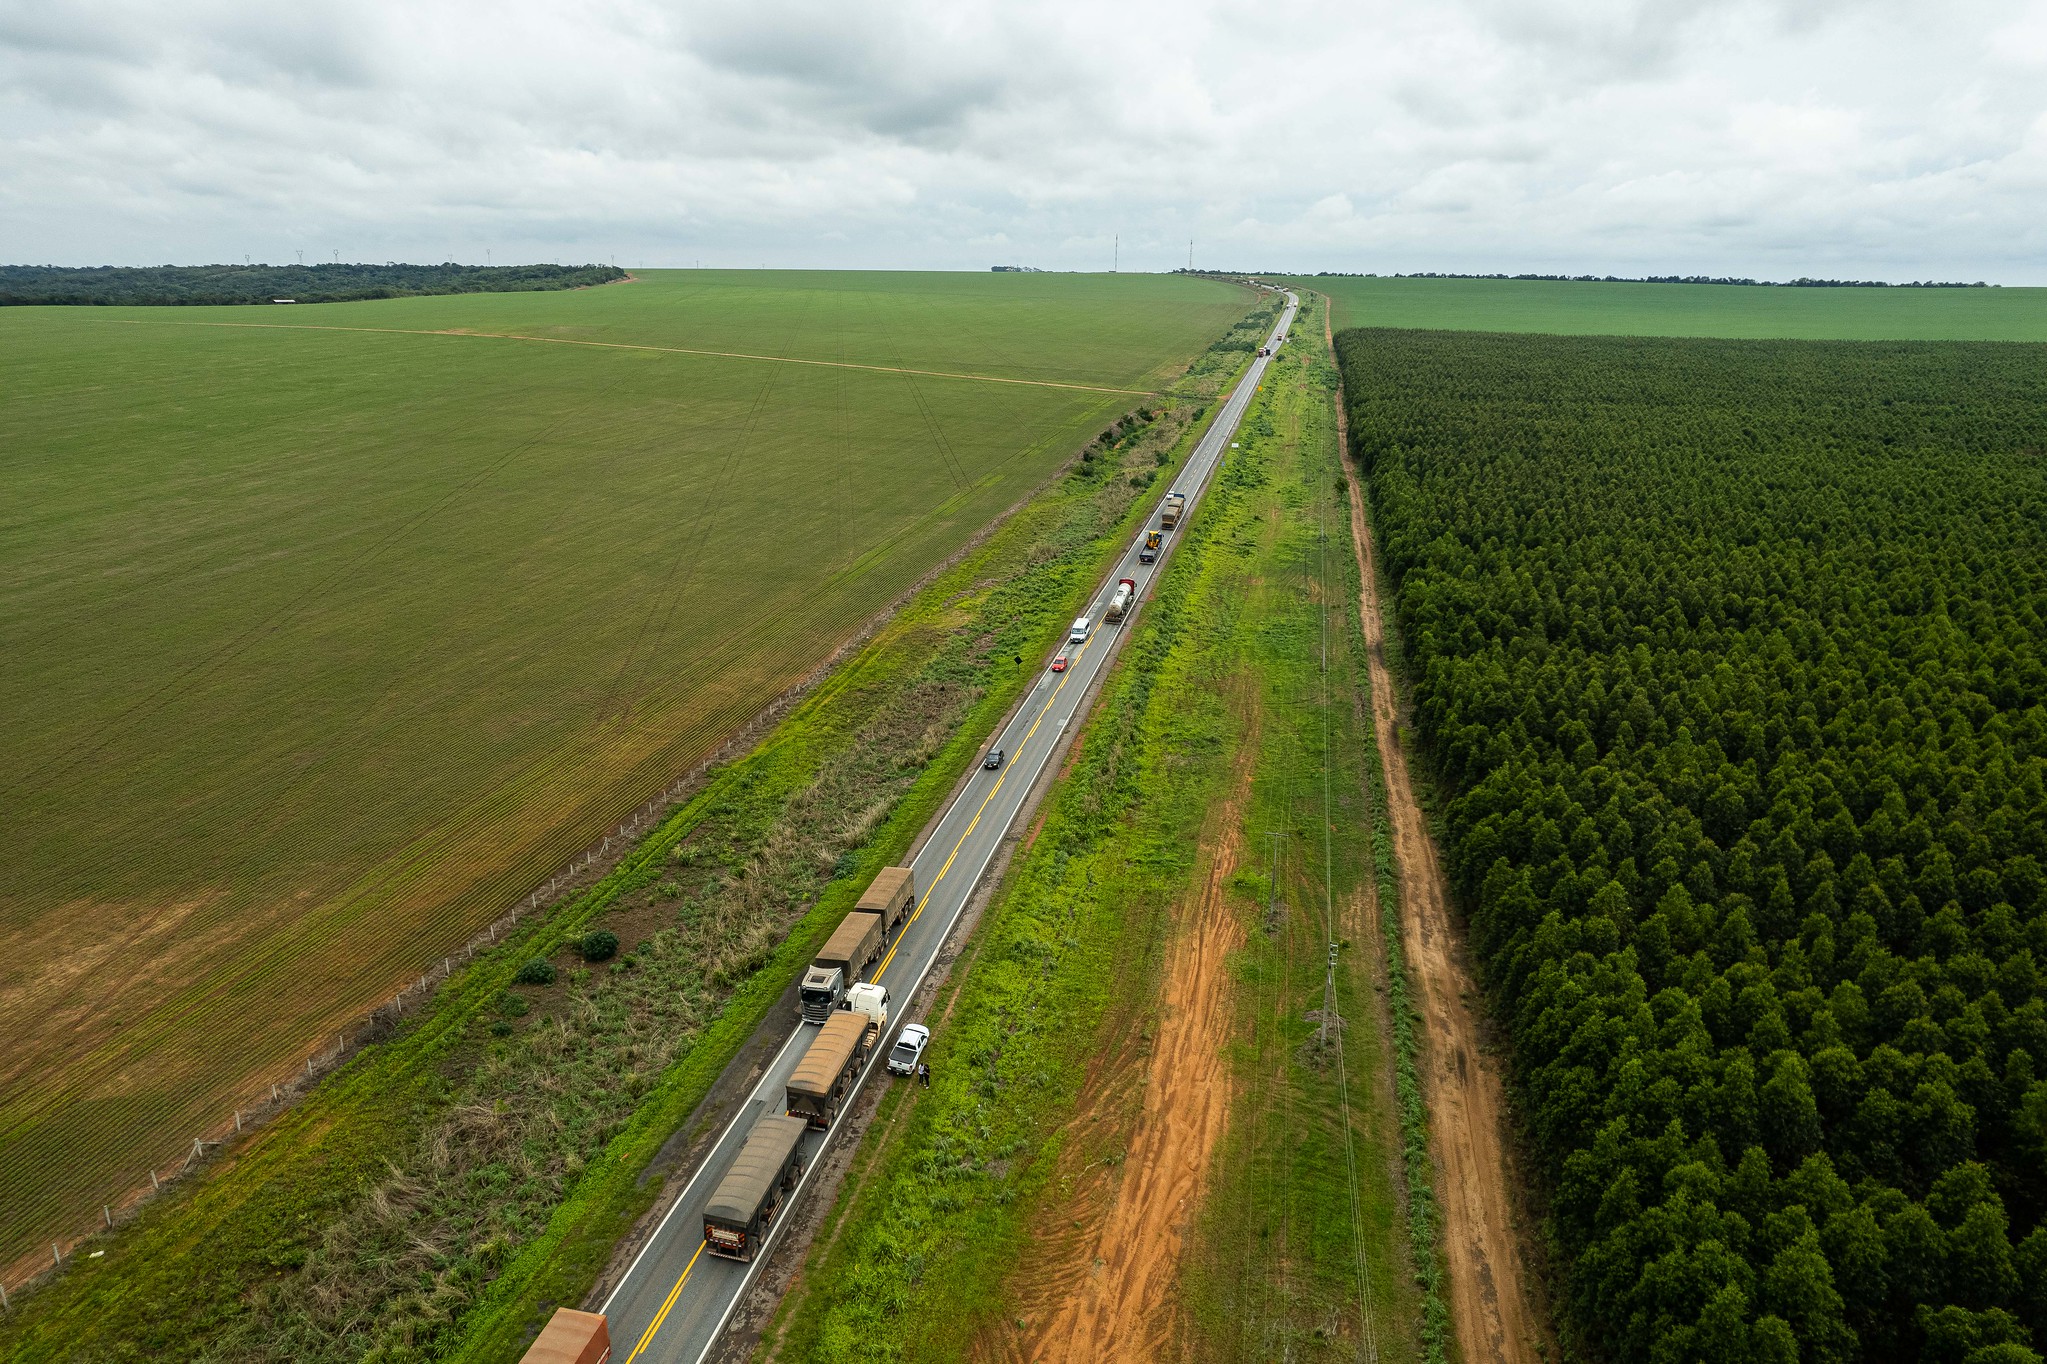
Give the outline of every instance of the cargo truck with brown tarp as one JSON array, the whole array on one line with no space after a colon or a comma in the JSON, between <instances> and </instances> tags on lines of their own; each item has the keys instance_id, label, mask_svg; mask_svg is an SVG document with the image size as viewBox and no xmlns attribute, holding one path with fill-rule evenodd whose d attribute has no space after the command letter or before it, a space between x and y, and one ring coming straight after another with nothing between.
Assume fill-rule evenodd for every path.
<instances>
[{"instance_id":1,"label":"cargo truck with brown tarp","mask_svg":"<svg viewBox=\"0 0 2047 1364\"><path fill-rule=\"evenodd\" d=\"M910 867L885 867L877 875L856 906L856 912L871 912L881 916L884 942L894 938L913 913L916 905L914 873Z\"/></svg>"},{"instance_id":2,"label":"cargo truck with brown tarp","mask_svg":"<svg viewBox=\"0 0 2047 1364\"><path fill-rule=\"evenodd\" d=\"M849 913L814 959L799 985L800 1015L805 1022L821 1024L834 1012L852 984L857 983L881 954L884 940L880 915L857 911Z\"/></svg>"},{"instance_id":3,"label":"cargo truck with brown tarp","mask_svg":"<svg viewBox=\"0 0 2047 1364\"><path fill-rule=\"evenodd\" d=\"M837 1010L826 1020L786 1084L786 1109L790 1116L804 1118L813 1128L829 1128L852 1090L853 1084L868 1054L875 1029L866 1013Z\"/></svg>"},{"instance_id":4,"label":"cargo truck with brown tarp","mask_svg":"<svg viewBox=\"0 0 2047 1364\"><path fill-rule=\"evenodd\" d=\"M770 1115L760 1118L704 1208L704 1243L712 1253L744 1261L752 1261L803 1169L801 1145L808 1123L798 1116Z\"/></svg>"},{"instance_id":5,"label":"cargo truck with brown tarp","mask_svg":"<svg viewBox=\"0 0 2047 1364\"><path fill-rule=\"evenodd\" d=\"M607 1318L602 1314L562 1308L556 1311L522 1357L521 1364L605 1364L611 1354Z\"/></svg>"},{"instance_id":6,"label":"cargo truck with brown tarp","mask_svg":"<svg viewBox=\"0 0 2047 1364\"><path fill-rule=\"evenodd\" d=\"M1182 518L1186 504L1186 494L1174 490L1165 498L1161 513L1161 526L1166 529L1174 528Z\"/></svg>"}]
</instances>

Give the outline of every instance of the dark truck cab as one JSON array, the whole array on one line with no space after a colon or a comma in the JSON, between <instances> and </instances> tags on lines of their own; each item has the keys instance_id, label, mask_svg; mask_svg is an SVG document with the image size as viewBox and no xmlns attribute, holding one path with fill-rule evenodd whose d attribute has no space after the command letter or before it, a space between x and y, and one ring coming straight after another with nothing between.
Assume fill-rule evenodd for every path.
<instances>
[{"instance_id":1,"label":"dark truck cab","mask_svg":"<svg viewBox=\"0 0 2047 1364\"><path fill-rule=\"evenodd\" d=\"M754 1259L788 1193L793 1190L803 1168L801 1143L808 1124L800 1118L770 1114L759 1120L704 1208L704 1246L712 1253L743 1261Z\"/></svg>"}]
</instances>

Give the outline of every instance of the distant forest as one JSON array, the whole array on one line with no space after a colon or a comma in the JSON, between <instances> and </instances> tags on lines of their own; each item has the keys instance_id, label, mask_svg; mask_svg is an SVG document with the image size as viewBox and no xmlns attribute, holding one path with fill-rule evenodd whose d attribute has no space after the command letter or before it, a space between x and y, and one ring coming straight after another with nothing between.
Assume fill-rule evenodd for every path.
<instances>
[{"instance_id":1,"label":"distant forest","mask_svg":"<svg viewBox=\"0 0 2047 1364\"><path fill-rule=\"evenodd\" d=\"M535 265L479 267L449 263L435 265L387 264L244 265L67 268L43 266L0 266L0 305L119 305L136 306L260 304L283 298L300 303L346 301L422 295L571 289L624 279L627 272L609 265Z\"/></svg>"},{"instance_id":2,"label":"distant forest","mask_svg":"<svg viewBox=\"0 0 2047 1364\"><path fill-rule=\"evenodd\" d=\"M1631 277L1521 273L1465 274L1434 272L1415 272L1388 276L1394 278L1516 280L1527 281L1657 283L1664 284L1705 284L1778 288L1992 288L1983 281L1972 282L1909 281L1895 284L1887 281L1850 280L1800 277L1789 281L1771 281L1742 277L1681 276L1676 275ZM1345 272L1324 271L1317 275L1341 275Z\"/></svg>"},{"instance_id":3,"label":"distant forest","mask_svg":"<svg viewBox=\"0 0 2047 1364\"><path fill-rule=\"evenodd\" d=\"M1673 275L1630 277L1585 274L1497 273L1473 274L1446 272L1391 273L1383 276L1373 272L1323 271L1316 272L1314 277L1353 278L1506 280L1519 281L1685 284L1700 284L1773 288L1926 288L1943 289L1999 287L1980 282L1909 281L1900 283L1881 281L1832 279L1800 277L1789 281L1772 281L1741 277L1716 277L1692 275ZM1289 271L1248 271L1182 270L1173 273L1241 275L1259 278L1285 277Z\"/></svg>"}]
</instances>

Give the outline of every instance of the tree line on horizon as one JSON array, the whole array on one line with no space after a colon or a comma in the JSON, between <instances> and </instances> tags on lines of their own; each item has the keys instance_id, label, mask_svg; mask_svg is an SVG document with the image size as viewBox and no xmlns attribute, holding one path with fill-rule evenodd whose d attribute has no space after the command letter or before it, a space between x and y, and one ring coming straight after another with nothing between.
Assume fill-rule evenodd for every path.
<instances>
[{"instance_id":1,"label":"tree line on horizon","mask_svg":"<svg viewBox=\"0 0 2047 1364\"><path fill-rule=\"evenodd\" d=\"M1566 1334L1595 1359L1730 1364L1920 1360L1935 1364L2038 1364L2047 1340L2047 510L2047 366L2034 346L1587 338L1354 330L1337 336L1354 447L1366 474L1413 681L1418 728L1445 799L1446 858L1494 1016L1509 1034L1520 1124L1547 1207Z\"/></svg>"},{"instance_id":2,"label":"tree line on horizon","mask_svg":"<svg viewBox=\"0 0 2047 1364\"><path fill-rule=\"evenodd\" d=\"M0 306L68 305L147 306L267 304L282 299L301 303L351 301L423 295L573 289L624 279L627 272L611 265L530 265L477 267L449 262L436 265L340 263L304 265L229 265L126 267L72 267L0 265Z\"/></svg>"}]
</instances>

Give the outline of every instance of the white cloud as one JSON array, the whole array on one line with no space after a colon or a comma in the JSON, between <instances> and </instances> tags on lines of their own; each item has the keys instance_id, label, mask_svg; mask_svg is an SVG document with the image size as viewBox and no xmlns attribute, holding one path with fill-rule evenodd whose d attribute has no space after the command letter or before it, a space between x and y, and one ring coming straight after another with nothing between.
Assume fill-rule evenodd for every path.
<instances>
[{"instance_id":1,"label":"white cloud","mask_svg":"<svg viewBox=\"0 0 2047 1364\"><path fill-rule=\"evenodd\" d=\"M1059 268L1101 268L1117 235L1126 269L1183 264L1189 236L1201 263L1290 268L1571 270L2047 280L2047 2L1911 4L1898 0L1481 0L1231 3L729 3L309 0L287 7L230 0L0 0L0 258L68 263L291 259L293 251L361 259L622 259L630 262L978 267L1003 259Z\"/></svg>"}]
</instances>

